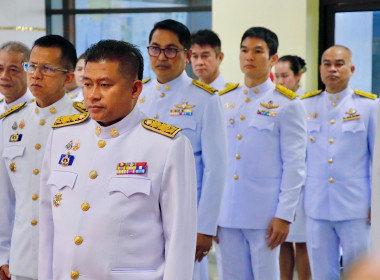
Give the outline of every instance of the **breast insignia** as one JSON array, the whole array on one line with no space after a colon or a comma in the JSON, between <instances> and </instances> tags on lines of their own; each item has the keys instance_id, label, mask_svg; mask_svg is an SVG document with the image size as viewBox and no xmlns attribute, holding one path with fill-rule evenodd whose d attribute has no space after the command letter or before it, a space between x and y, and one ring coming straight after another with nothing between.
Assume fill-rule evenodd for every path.
<instances>
[{"instance_id":1,"label":"breast insignia","mask_svg":"<svg viewBox=\"0 0 380 280\"><path fill-rule=\"evenodd\" d=\"M183 129L181 128L152 119L144 119L141 123L143 127L147 129L171 138L174 138L177 133Z\"/></svg>"},{"instance_id":2,"label":"breast insignia","mask_svg":"<svg viewBox=\"0 0 380 280\"><path fill-rule=\"evenodd\" d=\"M8 116L24 107L27 102L22 102L22 103L15 105L14 105L9 109L1 115L0 114L0 119L2 119L7 116Z\"/></svg>"},{"instance_id":3,"label":"breast insignia","mask_svg":"<svg viewBox=\"0 0 380 280\"><path fill-rule=\"evenodd\" d=\"M79 111L83 113L84 113L88 112L87 108L86 108L84 103L83 101L81 102L75 101L77 102L73 102L73 107Z\"/></svg>"},{"instance_id":4,"label":"breast insignia","mask_svg":"<svg viewBox=\"0 0 380 280\"><path fill-rule=\"evenodd\" d=\"M209 85L205 83L198 80L193 79L192 82L193 84L202 89L206 91L212 95L218 90Z\"/></svg>"},{"instance_id":5,"label":"breast insignia","mask_svg":"<svg viewBox=\"0 0 380 280\"><path fill-rule=\"evenodd\" d=\"M219 97L220 96L225 94L237 88L238 88L239 84L240 83L226 83L226 88L225 88L222 90L218 92Z\"/></svg>"},{"instance_id":6,"label":"breast insignia","mask_svg":"<svg viewBox=\"0 0 380 280\"><path fill-rule=\"evenodd\" d=\"M373 100L377 98L377 95L372 93L369 93L355 89L354 90L353 89L354 93L360 96L368 98L373 99Z\"/></svg>"},{"instance_id":7,"label":"breast insignia","mask_svg":"<svg viewBox=\"0 0 380 280\"><path fill-rule=\"evenodd\" d=\"M62 116L57 118L52 126L52 128L56 128L61 127L72 125L84 122L89 117L89 113L85 112L84 113L71 115L66 116Z\"/></svg>"},{"instance_id":8,"label":"breast insignia","mask_svg":"<svg viewBox=\"0 0 380 280\"><path fill-rule=\"evenodd\" d=\"M278 84L276 84L276 90L287 97L292 100L296 98L299 95L297 94L291 90L285 87Z\"/></svg>"},{"instance_id":9,"label":"breast insignia","mask_svg":"<svg viewBox=\"0 0 380 280\"><path fill-rule=\"evenodd\" d=\"M149 78L145 78L147 79L143 79L142 82L144 84L148 83L151 79Z\"/></svg>"},{"instance_id":10,"label":"breast insignia","mask_svg":"<svg viewBox=\"0 0 380 280\"><path fill-rule=\"evenodd\" d=\"M303 99L319 95L322 91L323 90L319 90L311 92L306 92L305 94L300 97L300 99Z\"/></svg>"}]
</instances>

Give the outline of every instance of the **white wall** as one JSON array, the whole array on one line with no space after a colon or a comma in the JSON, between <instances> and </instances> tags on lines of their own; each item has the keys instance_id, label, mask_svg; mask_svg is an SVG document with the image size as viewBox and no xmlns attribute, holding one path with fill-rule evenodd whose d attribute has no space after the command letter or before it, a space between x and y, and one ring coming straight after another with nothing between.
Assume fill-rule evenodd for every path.
<instances>
[{"instance_id":1,"label":"white wall","mask_svg":"<svg viewBox=\"0 0 380 280\"><path fill-rule=\"evenodd\" d=\"M245 30L254 26L262 26L270 29L276 33L279 39L279 48L278 52L279 56L288 54L297 55L306 59L308 66L308 70L302 81L306 90L315 90L317 86L318 65L316 64L318 53L318 16L319 0L236 0L232 1L228 0L213 0L213 30L219 34L222 42L222 48L225 54L224 62L222 63L221 70L226 79L236 82L242 82L243 78L239 65L239 49L241 37Z\"/></svg>"},{"instance_id":2,"label":"white wall","mask_svg":"<svg viewBox=\"0 0 380 280\"><path fill-rule=\"evenodd\" d=\"M0 44L9 41L20 41L31 47L34 41L38 38L46 34L46 31L28 31L6 30L1 29L5 27L13 27L22 26L46 29L45 16L45 0L3 0L4 2L0 11Z\"/></svg>"}]
</instances>

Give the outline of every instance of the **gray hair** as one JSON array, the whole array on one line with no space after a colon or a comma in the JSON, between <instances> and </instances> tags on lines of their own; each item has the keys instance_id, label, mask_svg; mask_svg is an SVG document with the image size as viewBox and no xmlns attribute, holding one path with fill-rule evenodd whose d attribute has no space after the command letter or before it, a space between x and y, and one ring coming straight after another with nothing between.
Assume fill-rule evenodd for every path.
<instances>
[{"instance_id":1,"label":"gray hair","mask_svg":"<svg viewBox=\"0 0 380 280\"><path fill-rule=\"evenodd\" d=\"M5 51L9 53L21 53L23 56L23 60L24 62L29 61L30 54L31 50L24 44L20 42L16 41L9 41L0 46L0 51L4 50Z\"/></svg>"}]
</instances>

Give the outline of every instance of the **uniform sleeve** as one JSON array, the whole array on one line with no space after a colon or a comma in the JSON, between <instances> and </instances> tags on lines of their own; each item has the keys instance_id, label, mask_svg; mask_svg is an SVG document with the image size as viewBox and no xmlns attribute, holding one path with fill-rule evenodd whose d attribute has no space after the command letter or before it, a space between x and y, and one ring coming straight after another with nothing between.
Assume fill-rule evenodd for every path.
<instances>
[{"instance_id":1,"label":"uniform sleeve","mask_svg":"<svg viewBox=\"0 0 380 280\"><path fill-rule=\"evenodd\" d=\"M376 107L377 111L376 136L374 146L374 150L372 155L373 159L372 170L372 193L371 200L372 198L371 209L371 245L373 249L378 250L380 249L380 237L379 239L380 233L380 111ZM376 106L378 108L378 101Z\"/></svg>"},{"instance_id":2,"label":"uniform sleeve","mask_svg":"<svg viewBox=\"0 0 380 280\"><path fill-rule=\"evenodd\" d=\"M48 139L41 171L40 195L39 216L39 255L38 280L49 280L53 279L52 269L53 255L53 242L54 238L53 229L52 207L51 202L51 193L50 188L47 184L51 171L51 143L52 141L53 129L50 134Z\"/></svg>"},{"instance_id":3,"label":"uniform sleeve","mask_svg":"<svg viewBox=\"0 0 380 280\"><path fill-rule=\"evenodd\" d=\"M0 120L0 181L0 242L0 266L4 265L9 263L9 259L11 240L15 214L15 194L8 173L8 168L5 163L3 156L2 158L4 145L3 140L3 136L2 121Z\"/></svg>"},{"instance_id":4,"label":"uniform sleeve","mask_svg":"<svg viewBox=\"0 0 380 280\"><path fill-rule=\"evenodd\" d=\"M378 111L378 103L379 99L376 99L373 103L371 107L371 110L369 118L368 131L368 141L371 163L373 162L373 158L375 142L376 130L377 117Z\"/></svg>"},{"instance_id":5,"label":"uniform sleeve","mask_svg":"<svg viewBox=\"0 0 380 280\"><path fill-rule=\"evenodd\" d=\"M275 217L292 222L293 222L295 212L299 199L301 188L305 184L306 170L306 161L305 163L306 153L307 125L306 109L299 99L288 103L284 109L283 114L280 120L280 142L282 165L282 175L280 189L279 200L275 215Z\"/></svg>"},{"instance_id":6,"label":"uniform sleeve","mask_svg":"<svg viewBox=\"0 0 380 280\"><path fill-rule=\"evenodd\" d=\"M174 141L174 144L167 156L162 182L160 198L160 204L165 242L165 263L164 280L180 279L185 280L191 280L193 272L194 259L196 240L196 215L197 211L196 180L195 162L192 148L188 138L181 136Z\"/></svg>"},{"instance_id":7,"label":"uniform sleeve","mask_svg":"<svg viewBox=\"0 0 380 280\"><path fill-rule=\"evenodd\" d=\"M203 170L202 187L200 199L198 205L198 233L216 236L216 232L219 215L227 170L227 130L222 104L219 96L213 96L208 102L204 111L202 122L201 141Z\"/></svg>"}]
</instances>

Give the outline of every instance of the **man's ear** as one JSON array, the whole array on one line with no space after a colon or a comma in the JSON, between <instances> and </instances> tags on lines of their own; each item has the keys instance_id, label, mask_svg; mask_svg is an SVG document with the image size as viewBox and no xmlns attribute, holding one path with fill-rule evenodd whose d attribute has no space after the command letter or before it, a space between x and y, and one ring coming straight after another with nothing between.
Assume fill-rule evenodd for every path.
<instances>
[{"instance_id":1,"label":"man's ear","mask_svg":"<svg viewBox=\"0 0 380 280\"><path fill-rule=\"evenodd\" d=\"M278 55L277 53L273 55L270 57L270 64L272 68L276 63L277 65L278 59Z\"/></svg>"},{"instance_id":2,"label":"man's ear","mask_svg":"<svg viewBox=\"0 0 380 280\"><path fill-rule=\"evenodd\" d=\"M224 57L224 53L222 51L219 55L219 62L221 63L222 62Z\"/></svg>"},{"instance_id":3,"label":"man's ear","mask_svg":"<svg viewBox=\"0 0 380 280\"><path fill-rule=\"evenodd\" d=\"M66 74L65 72L65 77L64 86L67 86L72 83L75 78L75 74L72 72L67 72Z\"/></svg>"},{"instance_id":4,"label":"man's ear","mask_svg":"<svg viewBox=\"0 0 380 280\"><path fill-rule=\"evenodd\" d=\"M186 64L190 63L190 62L192 51L191 49L190 49L186 51Z\"/></svg>"},{"instance_id":5,"label":"man's ear","mask_svg":"<svg viewBox=\"0 0 380 280\"><path fill-rule=\"evenodd\" d=\"M142 91L143 85L141 80L135 80L133 81L132 90L132 99L137 99Z\"/></svg>"}]
</instances>

